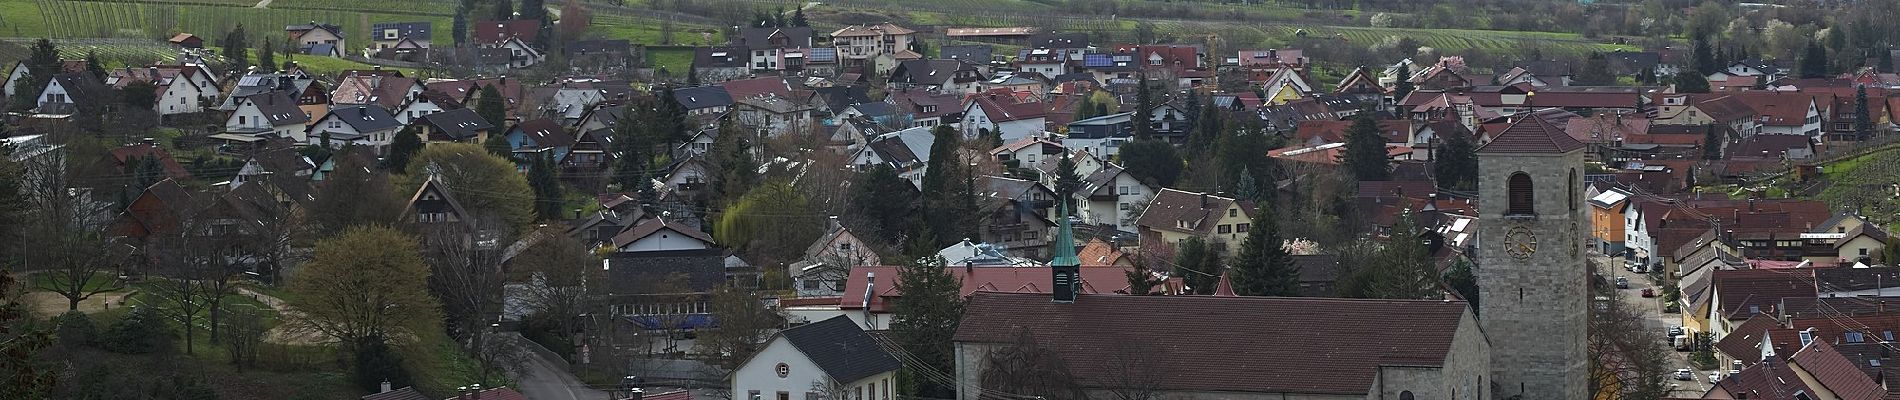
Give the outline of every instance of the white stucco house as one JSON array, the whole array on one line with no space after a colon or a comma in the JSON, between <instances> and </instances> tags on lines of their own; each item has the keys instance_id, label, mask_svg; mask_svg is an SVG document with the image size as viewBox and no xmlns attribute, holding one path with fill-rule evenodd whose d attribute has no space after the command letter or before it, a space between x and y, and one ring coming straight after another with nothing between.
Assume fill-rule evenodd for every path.
<instances>
[{"instance_id":1,"label":"white stucco house","mask_svg":"<svg viewBox=\"0 0 1900 400\"><path fill-rule=\"evenodd\" d=\"M1084 177L1082 187L1073 195L1080 206L1079 214L1086 224L1113 225L1120 232L1138 232L1136 221L1156 194L1156 189L1140 181L1120 167L1112 164L1099 169Z\"/></svg>"},{"instance_id":2,"label":"white stucco house","mask_svg":"<svg viewBox=\"0 0 1900 400\"><path fill-rule=\"evenodd\" d=\"M749 358L728 376L733 400L890 400L897 395L895 372L904 365L848 317L839 316L785 330L773 336L760 351Z\"/></svg>"},{"instance_id":3,"label":"white stucco house","mask_svg":"<svg viewBox=\"0 0 1900 400\"><path fill-rule=\"evenodd\" d=\"M716 241L709 235L689 226L666 221L660 218L643 220L632 228L620 233L613 238L614 247L620 252L640 252L690 250L702 250L716 247Z\"/></svg>"},{"instance_id":4,"label":"white stucco house","mask_svg":"<svg viewBox=\"0 0 1900 400\"><path fill-rule=\"evenodd\" d=\"M229 133L251 135L262 135L270 137L289 138L301 143L306 141L306 123L311 119L285 92L273 91L240 98L236 101L236 108L228 118L225 124L225 131Z\"/></svg>"}]
</instances>

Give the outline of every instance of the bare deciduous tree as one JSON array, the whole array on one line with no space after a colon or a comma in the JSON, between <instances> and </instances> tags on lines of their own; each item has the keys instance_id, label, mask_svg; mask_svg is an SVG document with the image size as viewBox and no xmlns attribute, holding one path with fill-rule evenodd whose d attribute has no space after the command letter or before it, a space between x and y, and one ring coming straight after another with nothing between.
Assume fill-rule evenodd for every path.
<instances>
[{"instance_id":1,"label":"bare deciduous tree","mask_svg":"<svg viewBox=\"0 0 1900 400\"><path fill-rule=\"evenodd\" d=\"M1609 285L1596 285L1592 288L1598 298L1608 297L1608 301L1597 302L1592 306L1588 330L1588 347L1591 360L1590 384L1593 398L1604 397L1595 392L1610 389L1619 391L1620 395L1607 397L1630 399L1657 399L1669 396L1672 385L1666 380L1669 351L1664 348L1658 332L1647 327L1640 310L1630 307L1623 299L1624 294ZM1593 261L1591 270L1599 270Z\"/></svg>"},{"instance_id":2,"label":"bare deciduous tree","mask_svg":"<svg viewBox=\"0 0 1900 400\"><path fill-rule=\"evenodd\" d=\"M102 232L110 221L112 204L95 200L90 189L82 186L79 178L83 176L77 160L68 160L68 154L56 151L36 158L37 162L24 164L22 184L28 195L27 235L38 239L9 245L21 245L23 263L46 278L34 280L34 288L55 293L67 299L70 310L77 310L80 302L97 294L122 289L124 284L117 278L123 261L112 255L127 253L122 251L110 251L111 244Z\"/></svg>"},{"instance_id":3,"label":"bare deciduous tree","mask_svg":"<svg viewBox=\"0 0 1900 400\"><path fill-rule=\"evenodd\" d=\"M1075 375L1060 354L1039 344L1027 329L1019 329L1014 342L989 353L984 363L986 367L980 374L980 386L985 393L978 396L982 399L1004 399L990 393L1006 393L1015 396L1030 396L1050 400L1083 400L1087 399Z\"/></svg>"},{"instance_id":4,"label":"bare deciduous tree","mask_svg":"<svg viewBox=\"0 0 1900 400\"><path fill-rule=\"evenodd\" d=\"M757 294L732 287L723 287L712 295L709 307L713 318L719 322L718 328L700 335L698 345L714 363L731 370L760 350L770 336L784 326L784 318L764 305Z\"/></svg>"}]
</instances>

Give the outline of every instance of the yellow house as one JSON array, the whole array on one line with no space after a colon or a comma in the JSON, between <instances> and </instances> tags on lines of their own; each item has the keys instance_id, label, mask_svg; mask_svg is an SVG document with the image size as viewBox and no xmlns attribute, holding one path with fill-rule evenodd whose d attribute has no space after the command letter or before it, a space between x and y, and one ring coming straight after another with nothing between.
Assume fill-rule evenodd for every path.
<instances>
[{"instance_id":1,"label":"yellow house","mask_svg":"<svg viewBox=\"0 0 1900 400\"><path fill-rule=\"evenodd\" d=\"M1232 257L1237 253L1239 245L1250 231L1254 211L1251 203L1205 193L1189 192L1173 189L1164 189L1157 193L1136 221L1142 245L1174 245L1193 237L1200 237L1225 257Z\"/></svg>"},{"instance_id":2,"label":"yellow house","mask_svg":"<svg viewBox=\"0 0 1900 400\"><path fill-rule=\"evenodd\" d=\"M1263 89L1267 96L1264 100L1266 105L1280 105L1295 100L1304 98L1313 90L1298 73L1291 68L1281 68L1272 73L1263 83Z\"/></svg>"}]
</instances>

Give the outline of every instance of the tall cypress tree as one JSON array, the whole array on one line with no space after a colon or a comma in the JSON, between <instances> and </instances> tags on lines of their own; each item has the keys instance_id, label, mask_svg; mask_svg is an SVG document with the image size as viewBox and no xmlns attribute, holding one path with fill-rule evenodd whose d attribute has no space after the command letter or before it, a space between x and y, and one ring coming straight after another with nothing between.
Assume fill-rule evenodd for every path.
<instances>
[{"instance_id":1,"label":"tall cypress tree","mask_svg":"<svg viewBox=\"0 0 1900 400\"><path fill-rule=\"evenodd\" d=\"M1353 125L1348 129L1343 157L1344 164L1350 168L1358 181L1383 181L1389 179L1391 169L1389 156L1386 150L1384 137L1380 133L1380 128L1370 113L1362 112L1355 117Z\"/></svg>"},{"instance_id":2,"label":"tall cypress tree","mask_svg":"<svg viewBox=\"0 0 1900 400\"><path fill-rule=\"evenodd\" d=\"M227 33L223 43L224 55L232 67L230 70L242 72L251 66L248 54L248 37L243 24L238 24L233 30Z\"/></svg>"},{"instance_id":3,"label":"tall cypress tree","mask_svg":"<svg viewBox=\"0 0 1900 400\"><path fill-rule=\"evenodd\" d=\"M1462 132L1440 133L1440 145L1435 154L1433 165L1437 185L1444 189L1466 191L1475 190L1478 167L1475 151L1475 146L1470 137Z\"/></svg>"},{"instance_id":4,"label":"tall cypress tree","mask_svg":"<svg viewBox=\"0 0 1900 400\"><path fill-rule=\"evenodd\" d=\"M968 181L972 179L957 150L961 143L959 134L947 125L940 125L932 131L933 139L921 188L925 209L924 215L927 222L928 236L937 241L936 247L954 240L972 237L973 227L961 226L966 216L976 211L967 207L968 199L964 198Z\"/></svg>"},{"instance_id":5,"label":"tall cypress tree","mask_svg":"<svg viewBox=\"0 0 1900 400\"><path fill-rule=\"evenodd\" d=\"M1393 92L1393 99L1396 101L1401 101L1412 92L1415 90L1414 85L1410 80L1412 73L1409 64L1401 64Z\"/></svg>"},{"instance_id":6,"label":"tall cypress tree","mask_svg":"<svg viewBox=\"0 0 1900 400\"><path fill-rule=\"evenodd\" d=\"M1133 136L1133 141L1140 141L1148 139L1152 136L1153 128L1150 114L1154 104L1153 94L1149 87L1149 83L1144 72L1137 76L1137 102L1131 121L1134 129Z\"/></svg>"},{"instance_id":7,"label":"tall cypress tree","mask_svg":"<svg viewBox=\"0 0 1900 400\"><path fill-rule=\"evenodd\" d=\"M1857 140L1865 141L1871 138L1873 133L1873 122L1869 111L1867 94L1865 89L1865 85L1857 85L1855 99L1855 107L1854 111L1855 115L1854 132Z\"/></svg>"},{"instance_id":8,"label":"tall cypress tree","mask_svg":"<svg viewBox=\"0 0 1900 400\"><path fill-rule=\"evenodd\" d=\"M555 165L550 154L537 154L532 162L528 175L528 182L535 195L535 211L542 220L557 220L561 218L561 210L563 206L563 192L562 187L556 176Z\"/></svg>"},{"instance_id":9,"label":"tall cypress tree","mask_svg":"<svg viewBox=\"0 0 1900 400\"><path fill-rule=\"evenodd\" d=\"M468 36L469 22L468 17L469 9L466 0L462 6L458 7L453 17L452 24L452 43L454 47L463 47Z\"/></svg>"},{"instance_id":10,"label":"tall cypress tree","mask_svg":"<svg viewBox=\"0 0 1900 400\"><path fill-rule=\"evenodd\" d=\"M614 171L614 182L620 185L621 190L635 190L644 188L650 190L649 173L651 144L647 140L647 135L640 132L641 120L635 115L642 115L647 108L637 103L629 106L613 129L616 156Z\"/></svg>"},{"instance_id":11,"label":"tall cypress tree","mask_svg":"<svg viewBox=\"0 0 1900 400\"><path fill-rule=\"evenodd\" d=\"M1692 60L1695 72L1700 75L1705 76L1712 74L1721 70L1723 66L1714 54L1710 46L1704 38L1698 37L1693 45L1692 56Z\"/></svg>"},{"instance_id":12,"label":"tall cypress tree","mask_svg":"<svg viewBox=\"0 0 1900 400\"><path fill-rule=\"evenodd\" d=\"M1255 212L1250 231L1232 262L1230 280L1236 294L1247 296L1299 296L1299 268L1294 264L1292 256L1284 248L1284 243L1278 232L1271 207L1262 207Z\"/></svg>"},{"instance_id":13,"label":"tall cypress tree","mask_svg":"<svg viewBox=\"0 0 1900 400\"><path fill-rule=\"evenodd\" d=\"M276 51L275 45L275 41L271 40L263 40L261 48L258 54L258 66L268 69L272 69L277 67L275 55Z\"/></svg>"},{"instance_id":14,"label":"tall cypress tree","mask_svg":"<svg viewBox=\"0 0 1900 400\"><path fill-rule=\"evenodd\" d=\"M796 27L806 27L810 26L803 10L803 5L801 4L794 12L793 16L790 21L791 26Z\"/></svg>"},{"instance_id":15,"label":"tall cypress tree","mask_svg":"<svg viewBox=\"0 0 1900 400\"><path fill-rule=\"evenodd\" d=\"M515 19L513 7L511 0L498 0L495 10L495 20L502 21Z\"/></svg>"},{"instance_id":16,"label":"tall cypress tree","mask_svg":"<svg viewBox=\"0 0 1900 400\"><path fill-rule=\"evenodd\" d=\"M1810 40L1803 56L1800 60L1799 69L1800 77L1805 79L1822 78L1826 77L1828 61L1826 49L1818 42Z\"/></svg>"},{"instance_id":17,"label":"tall cypress tree","mask_svg":"<svg viewBox=\"0 0 1900 400\"><path fill-rule=\"evenodd\" d=\"M96 51L88 51L85 61L87 70L92 76L92 78L96 79L103 83L107 76L107 72L97 56Z\"/></svg>"},{"instance_id":18,"label":"tall cypress tree","mask_svg":"<svg viewBox=\"0 0 1900 400\"><path fill-rule=\"evenodd\" d=\"M384 160L386 170L393 171L405 171L409 160L425 146L420 137L419 125L411 125L405 128L396 135L390 147L388 156Z\"/></svg>"}]
</instances>

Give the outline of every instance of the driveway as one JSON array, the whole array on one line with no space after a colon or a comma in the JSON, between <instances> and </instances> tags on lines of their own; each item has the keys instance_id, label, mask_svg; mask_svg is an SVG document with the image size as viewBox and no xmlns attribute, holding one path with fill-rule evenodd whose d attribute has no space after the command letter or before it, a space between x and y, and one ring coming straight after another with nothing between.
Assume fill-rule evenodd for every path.
<instances>
[{"instance_id":1,"label":"driveway","mask_svg":"<svg viewBox=\"0 0 1900 400\"><path fill-rule=\"evenodd\" d=\"M526 346L536 345L513 333L502 333L513 337L522 346L513 346L518 350L523 369L521 375L517 380L517 385L520 392L528 398L538 400L608 400L612 398L608 392L590 388L554 360L549 360L538 352L528 350Z\"/></svg>"}]
</instances>

